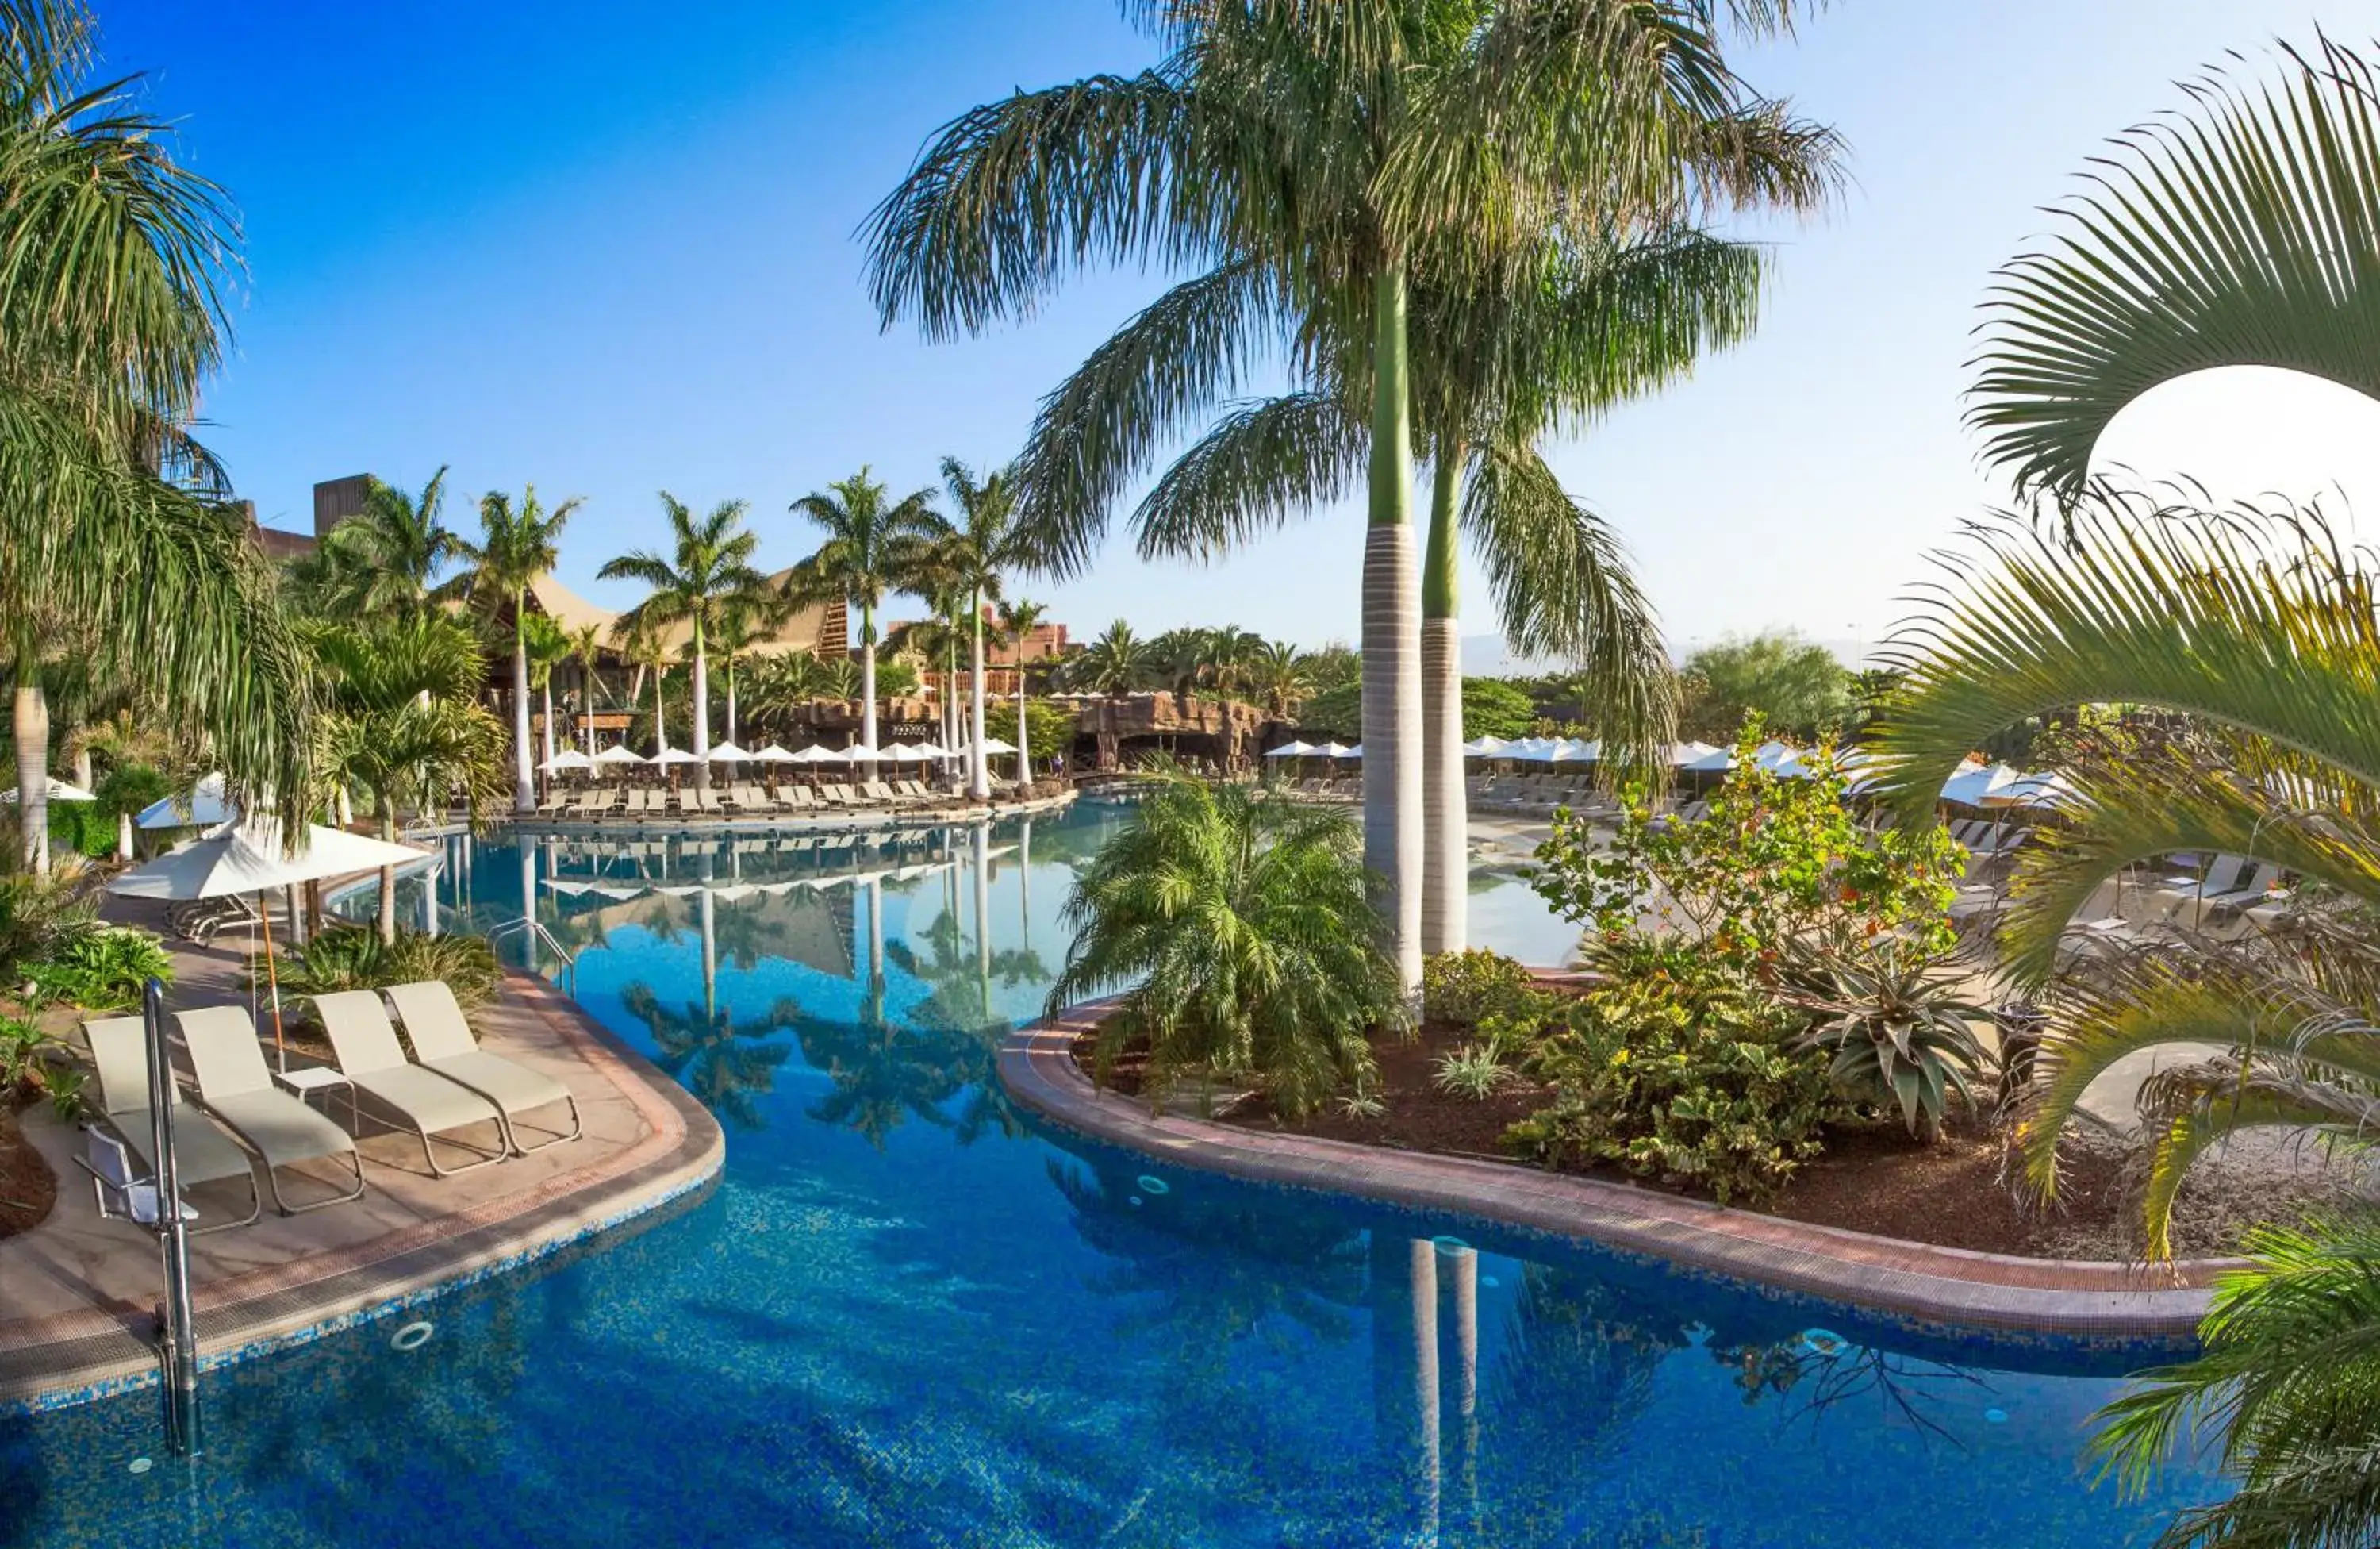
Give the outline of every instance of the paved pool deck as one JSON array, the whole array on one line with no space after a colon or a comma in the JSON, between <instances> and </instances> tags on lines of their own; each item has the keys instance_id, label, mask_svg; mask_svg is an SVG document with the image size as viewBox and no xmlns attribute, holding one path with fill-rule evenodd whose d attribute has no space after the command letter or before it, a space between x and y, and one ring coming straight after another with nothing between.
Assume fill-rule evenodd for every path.
<instances>
[{"instance_id":1,"label":"paved pool deck","mask_svg":"<svg viewBox=\"0 0 2380 1549\"><path fill-rule=\"evenodd\" d=\"M304 1341L365 1319L385 1316L463 1285L522 1265L701 1196L715 1181L724 1155L719 1126L692 1098L542 981L515 973L476 1020L485 1048L560 1079L576 1096L586 1125L581 1139L461 1175L437 1178L424 1168L419 1140L364 1122L365 1195L353 1202L285 1218L271 1211L249 1227L191 1238L190 1253L202 1365L217 1365ZM39 1227L0 1241L0 1412L58 1407L154 1383L154 1308L163 1288L155 1239L145 1228L99 1216L88 1177L73 1162L82 1137L44 1108L24 1113L24 1130L60 1179L56 1209ZM176 946L176 1006L246 1002L242 943L222 937L214 947ZM188 1190L201 1221L245 1213L245 1187L234 1181ZM319 1163L297 1171L294 1192L334 1175Z\"/></svg>"},{"instance_id":2,"label":"paved pool deck","mask_svg":"<svg viewBox=\"0 0 2380 1549\"><path fill-rule=\"evenodd\" d=\"M1052 1125L1160 1160L1246 1180L1464 1216L1549 1234L1900 1320L1925 1332L1958 1337L2054 1336L2095 1342L2178 1341L2191 1336L2208 1307L2212 1281L2237 1260L2185 1261L2171 1266L2031 1259L1934 1247L1718 1206L1659 1190L1490 1161L1393 1150L1217 1124L1171 1114L1153 1115L1141 1101L1096 1088L1073 1059L1072 1044L1103 1012L1103 1001L1022 1029L1001 1049L998 1076L1014 1099Z\"/></svg>"}]
</instances>

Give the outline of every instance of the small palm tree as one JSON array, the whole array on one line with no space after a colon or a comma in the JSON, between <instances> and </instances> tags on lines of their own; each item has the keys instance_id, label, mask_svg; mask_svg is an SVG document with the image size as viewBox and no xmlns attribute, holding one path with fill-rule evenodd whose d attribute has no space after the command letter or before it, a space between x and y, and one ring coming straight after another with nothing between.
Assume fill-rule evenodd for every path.
<instances>
[{"instance_id":1,"label":"small palm tree","mask_svg":"<svg viewBox=\"0 0 2380 1549\"><path fill-rule=\"evenodd\" d=\"M751 646L772 639L792 613L792 607L780 591L765 587L735 596L722 614L715 640L720 650L727 690L726 723L727 741L739 743L738 661Z\"/></svg>"},{"instance_id":2,"label":"small palm tree","mask_svg":"<svg viewBox=\"0 0 2380 1549\"><path fill-rule=\"evenodd\" d=\"M575 657L574 635L545 614L530 615L523 630L522 642L526 652L529 686L540 695L540 762L550 764L555 755L554 720L552 689L553 673Z\"/></svg>"},{"instance_id":3,"label":"small palm tree","mask_svg":"<svg viewBox=\"0 0 2380 1549\"><path fill-rule=\"evenodd\" d=\"M1022 601L1002 603L997 618L1000 636L1014 647L1017 717L1016 748L1020 780L1030 782L1033 778L1027 723L1028 694L1025 648L1033 632L1046 620L1048 610L1046 604Z\"/></svg>"},{"instance_id":4,"label":"small palm tree","mask_svg":"<svg viewBox=\"0 0 2380 1549\"><path fill-rule=\"evenodd\" d=\"M440 572L464 551L464 543L443 522L446 468L442 466L416 495L374 478L368 478L361 511L340 521L324 538L300 576L301 585L311 594L315 611L327 616L356 613L411 617L430 610L441 592Z\"/></svg>"},{"instance_id":5,"label":"small palm tree","mask_svg":"<svg viewBox=\"0 0 2380 1549\"><path fill-rule=\"evenodd\" d=\"M787 596L804 605L840 600L859 612L861 670L860 696L864 701L862 745L871 750L879 747L876 694L877 614L888 593L908 590L931 505L931 492L918 491L893 502L864 466L856 475L799 498L791 509L820 526L827 534L820 548L787 577Z\"/></svg>"},{"instance_id":6,"label":"small palm tree","mask_svg":"<svg viewBox=\"0 0 2380 1549\"><path fill-rule=\"evenodd\" d=\"M747 502L723 501L700 519L666 490L660 495L672 535L673 552L669 559L642 550L614 558L601 567L600 578L640 580L654 590L637 611L655 626L684 624L689 626L695 774L698 788L709 788L708 649L730 616L757 604L767 580L750 563L759 536L742 526Z\"/></svg>"},{"instance_id":7,"label":"small palm tree","mask_svg":"<svg viewBox=\"0 0 2380 1549\"><path fill-rule=\"evenodd\" d=\"M585 752L591 757L596 750L594 743L595 672L604 647L602 625L588 623L569 631L569 659L576 666L579 685L580 713L585 718Z\"/></svg>"},{"instance_id":8,"label":"small palm tree","mask_svg":"<svg viewBox=\"0 0 2380 1549\"><path fill-rule=\"evenodd\" d=\"M504 492L492 492L483 496L479 509L483 531L480 543L452 540L451 550L469 566L463 579L467 595L486 606L503 604L510 612L513 636L513 715L515 751L515 811L530 811L536 804L528 721L530 666L527 620L531 587L551 571L558 558L557 543L561 531L584 501L575 496L546 511L529 485L517 507ZM552 757L549 696L546 757Z\"/></svg>"},{"instance_id":9,"label":"small palm tree","mask_svg":"<svg viewBox=\"0 0 2380 1549\"><path fill-rule=\"evenodd\" d=\"M918 562L954 600L965 604L971 665L968 741L971 751L968 767L969 793L978 800L990 796L989 760L983 751L985 702L984 612L987 604L1001 602L1008 575L1031 568L1038 561L1029 535L1019 524L1014 475L1003 469L979 479L965 463L946 457L941 466L955 516L929 515Z\"/></svg>"},{"instance_id":10,"label":"small palm tree","mask_svg":"<svg viewBox=\"0 0 2380 1549\"><path fill-rule=\"evenodd\" d=\"M1067 665L1067 679L1086 690L1112 697L1126 694L1142 686L1154 667L1153 654L1124 620L1117 618L1109 628Z\"/></svg>"},{"instance_id":11,"label":"small palm tree","mask_svg":"<svg viewBox=\"0 0 2380 1549\"><path fill-rule=\"evenodd\" d=\"M1276 718L1289 718L1315 689L1311 659L1290 641L1261 642L1252 654L1247 671L1252 689L1262 696L1266 710Z\"/></svg>"},{"instance_id":12,"label":"small palm tree","mask_svg":"<svg viewBox=\"0 0 2380 1549\"><path fill-rule=\"evenodd\" d=\"M1097 1037L1102 1074L1124 1048L1145 1043L1151 1060L1151 1104L1182 1074L1260 1082L1278 1112L1290 1117L1311 1110L1344 1084L1365 1089L1373 1080L1372 1031L1404 1029L1406 1013L1386 926L1370 906L1357 833L1342 812L1302 808L1237 785L1215 786L1160 767L1157 787L1079 874L1063 915L1075 938L1048 999L1050 1012L1112 989L1131 986Z\"/></svg>"}]
</instances>

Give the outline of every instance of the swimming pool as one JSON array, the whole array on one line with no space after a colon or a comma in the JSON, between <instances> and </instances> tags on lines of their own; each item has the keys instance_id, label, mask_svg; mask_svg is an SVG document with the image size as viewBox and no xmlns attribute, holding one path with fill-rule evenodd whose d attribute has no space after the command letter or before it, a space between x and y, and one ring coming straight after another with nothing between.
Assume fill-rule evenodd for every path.
<instances>
[{"instance_id":1,"label":"swimming pool","mask_svg":"<svg viewBox=\"0 0 2380 1549\"><path fill-rule=\"evenodd\" d=\"M576 950L575 994L710 1104L729 1131L726 1174L710 1199L638 1236L426 1308L427 1337L395 1319L207 1378L208 1454L190 1469L163 1458L149 1395L0 1424L0 1545L138 1544L1633 1545L2108 1545L2147 1542L2161 1518L2210 1485L2183 1472L2143 1503L2092 1489L2078 1456L2088 1414L2117 1387L2107 1356L1939 1348L1786 1299L1474 1226L1246 1187L1027 1128L989 1082L997 1034L1033 1012L1060 956L1067 860L1088 853L1113 817L1088 807L1062 817L808 848L563 844L452 846L433 900L414 884L404 902L454 925L516 916L525 884L549 929Z\"/></svg>"}]
</instances>

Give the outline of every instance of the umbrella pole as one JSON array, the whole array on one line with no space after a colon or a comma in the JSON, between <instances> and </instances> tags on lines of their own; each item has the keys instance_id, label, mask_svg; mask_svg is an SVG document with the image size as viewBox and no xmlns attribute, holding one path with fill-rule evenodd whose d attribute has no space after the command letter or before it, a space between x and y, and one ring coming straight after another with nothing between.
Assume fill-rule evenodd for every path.
<instances>
[{"instance_id":1,"label":"umbrella pole","mask_svg":"<svg viewBox=\"0 0 2380 1549\"><path fill-rule=\"evenodd\" d=\"M263 892L260 890L259 902L275 1037L276 1058L280 1071L286 1073L285 1043L277 982L277 970L266 897Z\"/></svg>"}]
</instances>

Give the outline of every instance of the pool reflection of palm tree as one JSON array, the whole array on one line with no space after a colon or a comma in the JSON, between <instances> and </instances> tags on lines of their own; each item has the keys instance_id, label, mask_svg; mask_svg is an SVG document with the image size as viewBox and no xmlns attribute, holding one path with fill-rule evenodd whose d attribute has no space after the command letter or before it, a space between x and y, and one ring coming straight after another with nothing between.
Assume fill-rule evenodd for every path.
<instances>
[{"instance_id":1,"label":"pool reflection of palm tree","mask_svg":"<svg viewBox=\"0 0 2380 1549\"><path fill-rule=\"evenodd\" d=\"M801 1009L790 996L779 999L763 1017L738 1022L730 1009L688 1000L680 1010L662 1002L650 986L637 982L623 990L624 1007L646 1027L657 1046L656 1066L674 1078L680 1079L705 1106L736 1128L758 1129L766 1124L757 1099L773 1092L776 1071L794 1055L795 1044L769 1041L801 1025Z\"/></svg>"}]
</instances>

